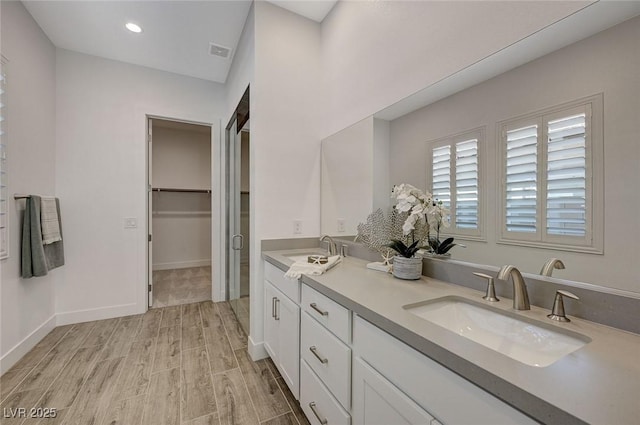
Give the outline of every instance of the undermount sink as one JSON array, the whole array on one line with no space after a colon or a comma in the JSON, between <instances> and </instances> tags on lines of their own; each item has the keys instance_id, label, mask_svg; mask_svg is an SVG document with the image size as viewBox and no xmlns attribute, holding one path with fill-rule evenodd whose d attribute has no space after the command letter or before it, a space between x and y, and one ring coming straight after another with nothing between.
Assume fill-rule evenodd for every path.
<instances>
[{"instance_id":1,"label":"undermount sink","mask_svg":"<svg viewBox=\"0 0 640 425\"><path fill-rule=\"evenodd\" d=\"M512 313L495 309L461 297L450 296L403 306L410 313L520 362L534 367L546 367L582 347L591 341L588 337L570 331L562 332L540 324L536 324Z\"/></svg>"}]
</instances>

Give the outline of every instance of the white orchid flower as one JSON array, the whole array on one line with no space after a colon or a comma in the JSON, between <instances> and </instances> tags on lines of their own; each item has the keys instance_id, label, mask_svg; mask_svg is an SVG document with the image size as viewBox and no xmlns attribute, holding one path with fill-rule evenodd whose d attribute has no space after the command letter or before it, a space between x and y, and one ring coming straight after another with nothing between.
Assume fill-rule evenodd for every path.
<instances>
[{"instance_id":1,"label":"white orchid flower","mask_svg":"<svg viewBox=\"0 0 640 425\"><path fill-rule=\"evenodd\" d=\"M450 212L441 202L434 199L432 194L428 192L425 193L410 184L403 183L399 185L394 186L391 197L397 199L396 209L402 213L411 212L403 225L403 232L405 236L414 231L418 222L427 223L431 226L438 228L441 226L449 227L450 223L449 220Z\"/></svg>"},{"instance_id":2,"label":"white orchid flower","mask_svg":"<svg viewBox=\"0 0 640 425\"><path fill-rule=\"evenodd\" d=\"M418 220L419 219L417 215L410 215L407 219L403 225L403 234L406 236L410 234L414 229L415 231L415 224Z\"/></svg>"}]
</instances>

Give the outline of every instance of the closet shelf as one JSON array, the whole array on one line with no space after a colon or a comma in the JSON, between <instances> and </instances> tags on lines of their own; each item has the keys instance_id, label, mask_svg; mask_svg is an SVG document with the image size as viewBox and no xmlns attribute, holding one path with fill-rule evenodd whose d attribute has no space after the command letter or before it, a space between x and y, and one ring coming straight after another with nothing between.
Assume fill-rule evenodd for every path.
<instances>
[{"instance_id":1,"label":"closet shelf","mask_svg":"<svg viewBox=\"0 0 640 425\"><path fill-rule=\"evenodd\" d=\"M194 193L211 193L211 189L190 189L170 188L152 188L151 190L154 192L175 192Z\"/></svg>"}]
</instances>

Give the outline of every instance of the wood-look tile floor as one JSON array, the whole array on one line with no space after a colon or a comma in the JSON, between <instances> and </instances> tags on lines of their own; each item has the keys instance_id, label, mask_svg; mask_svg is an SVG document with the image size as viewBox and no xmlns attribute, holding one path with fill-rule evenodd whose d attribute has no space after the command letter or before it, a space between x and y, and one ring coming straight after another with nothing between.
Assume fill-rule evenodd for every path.
<instances>
[{"instance_id":1,"label":"wood-look tile floor","mask_svg":"<svg viewBox=\"0 0 640 425\"><path fill-rule=\"evenodd\" d=\"M154 270L152 275L153 285L153 308L171 306L211 300L212 283L211 270L211 266L204 266L202 267L195 267L178 269L162 270Z\"/></svg>"},{"instance_id":2,"label":"wood-look tile floor","mask_svg":"<svg viewBox=\"0 0 640 425\"><path fill-rule=\"evenodd\" d=\"M204 302L154 309L140 315L57 327L15 365L0 378L0 424L7 425L238 425L244 424L293 425L308 425L306 418L270 359L253 362L246 351L247 338L228 303ZM29 418L9 417L19 407L28 411L32 408L56 409L56 418Z\"/></svg>"},{"instance_id":3,"label":"wood-look tile floor","mask_svg":"<svg viewBox=\"0 0 640 425\"><path fill-rule=\"evenodd\" d=\"M241 298L229 301L234 312L244 331L247 332L249 331L250 321L250 300L249 296L243 296Z\"/></svg>"}]
</instances>

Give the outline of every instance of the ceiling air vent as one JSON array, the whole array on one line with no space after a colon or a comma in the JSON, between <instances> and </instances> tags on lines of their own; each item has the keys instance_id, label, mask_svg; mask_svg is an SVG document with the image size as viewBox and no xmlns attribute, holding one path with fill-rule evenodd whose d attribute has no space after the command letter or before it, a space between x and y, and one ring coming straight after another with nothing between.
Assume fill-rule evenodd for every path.
<instances>
[{"instance_id":1,"label":"ceiling air vent","mask_svg":"<svg viewBox=\"0 0 640 425\"><path fill-rule=\"evenodd\" d=\"M231 48L226 47L212 43L210 43L209 46L209 54L213 56L218 56L224 58L230 58Z\"/></svg>"}]
</instances>

